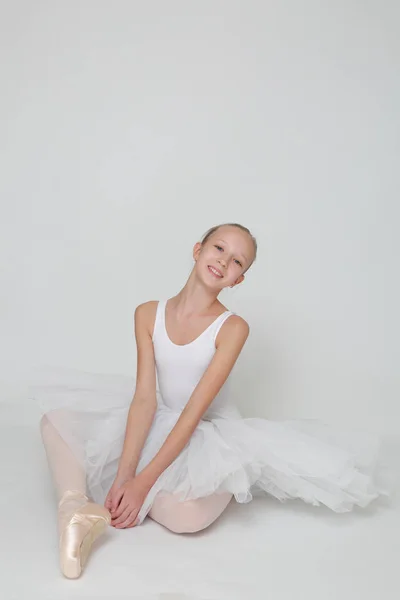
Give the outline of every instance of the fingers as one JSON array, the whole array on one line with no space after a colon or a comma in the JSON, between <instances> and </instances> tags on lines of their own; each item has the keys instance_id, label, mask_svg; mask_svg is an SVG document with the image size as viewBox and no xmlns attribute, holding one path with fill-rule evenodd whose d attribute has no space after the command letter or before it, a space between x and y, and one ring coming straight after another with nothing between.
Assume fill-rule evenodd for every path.
<instances>
[{"instance_id":1,"label":"fingers","mask_svg":"<svg viewBox=\"0 0 400 600\"><path fill-rule=\"evenodd\" d=\"M125 522L127 518L128 518L132 511L132 508L128 506L124 506L121 511L119 508L119 513L117 516L116 514L112 515L112 525L116 526Z\"/></svg>"},{"instance_id":2,"label":"fingers","mask_svg":"<svg viewBox=\"0 0 400 600\"><path fill-rule=\"evenodd\" d=\"M117 525L114 526L117 528L130 528L136 525L138 522L137 513L138 515L138 509L134 509L133 511L129 512L127 518L121 521L121 523Z\"/></svg>"},{"instance_id":3,"label":"fingers","mask_svg":"<svg viewBox=\"0 0 400 600\"><path fill-rule=\"evenodd\" d=\"M116 510L119 513L114 515L115 516L119 516L120 513L121 515L121 508L119 505L121 499L123 495L125 490L123 488L119 488L115 494L112 500L111 507L111 511L113 514Z\"/></svg>"},{"instance_id":4,"label":"fingers","mask_svg":"<svg viewBox=\"0 0 400 600\"><path fill-rule=\"evenodd\" d=\"M104 505L107 509L111 511L112 505L112 495L111 490L107 495L106 499L105 500Z\"/></svg>"},{"instance_id":5,"label":"fingers","mask_svg":"<svg viewBox=\"0 0 400 600\"><path fill-rule=\"evenodd\" d=\"M133 523L132 523L125 528L130 528L134 527L139 524L139 518L136 518Z\"/></svg>"},{"instance_id":6,"label":"fingers","mask_svg":"<svg viewBox=\"0 0 400 600\"><path fill-rule=\"evenodd\" d=\"M116 508L117 509L111 510L111 512L112 518L115 519L119 518L128 505L128 503L125 498L122 498L120 503L119 504Z\"/></svg>"}]
</instances>

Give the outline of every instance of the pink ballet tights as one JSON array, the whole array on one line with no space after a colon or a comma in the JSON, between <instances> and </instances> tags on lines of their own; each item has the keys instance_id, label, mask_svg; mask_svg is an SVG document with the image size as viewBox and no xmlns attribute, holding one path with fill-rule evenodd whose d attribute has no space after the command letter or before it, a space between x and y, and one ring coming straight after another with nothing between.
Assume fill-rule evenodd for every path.
<instances>
[{"instance_id":1,"label":"pink ballet tights","mask_svg":"<svg viewBox=\"0 0 400 600\"><path fill-rule=\"evenodd\" d=\"M175 533L193 533L206 528L218 518L225 509L232 498L232 494L226 492L219 494L215 494L202 498L180 502L171 494L160 495L156 496L149 514L152 519ZM63 498L64 493L71 489L87 495L86 475L77 455L83 450L74 445L74 453L59 434L51 421L56 422L58 418L65 423L66 416L60 411L53 411L50 419L45 415L41 420L41 433L50 469L59 500Z\"/></svg>"},{"instance_id":2,"label":"pink ballet tights","mask_svg":"<svg viewBox=\"0 0 400 600\"><path fill-rule=\"evenodd\" d=\"M193 533L205 529L219 517L232 499L232 494L226 492L219 494L215 494L202 498L180 502L171 494L160 495L156 496L149 514L150 517L168 529L176 533Z\"/></svg>"},{"instance_id":3,"label":"pink ballet tights","mask_svg":"<svg viewBox=\"0 0 400 600\"><path fill-rule=\"evenodd\" d=\"M55 489L59 500L63 497L64 493L70 490L74 490L86 495L86 475L83 467L68 445L59 434L51 419L57 423L57 419L61 420L66 418L61 410L51 411L51 417L44 415L41 420L40 427L43 442ZM80 448L75 448L76 452Z\"/></svg>"}]
</instances>

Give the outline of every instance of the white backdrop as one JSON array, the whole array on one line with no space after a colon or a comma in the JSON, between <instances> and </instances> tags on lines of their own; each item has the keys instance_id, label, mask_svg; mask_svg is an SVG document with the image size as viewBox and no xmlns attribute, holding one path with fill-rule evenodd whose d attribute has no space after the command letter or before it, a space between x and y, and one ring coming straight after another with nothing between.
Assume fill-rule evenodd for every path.
<instances>
[{"instance_id":1,"label":"white backdrop","mask_svg":"<svg viewBox=\"0 0 400 600\"><path fill-rule=\"evenodd\" d=\"M145 300L170 297L179 291L191 269L191 247L211 225L236 220L251 228L259 241L259 257L243 285L222 295L221 299L250 322L251 335L232 376L234 397L245 415L317 418L379 430L399 431L399 219L398 184L400 80L399 73L398 3L394 1L225 1L19 0L1 4L0 27L1 60L0 139L1 165L1 379L4 385L22 385L31 366L49 364L105 373L134 374L136 357L133 333L133 308Z\"/></svg>"}]
</instances>

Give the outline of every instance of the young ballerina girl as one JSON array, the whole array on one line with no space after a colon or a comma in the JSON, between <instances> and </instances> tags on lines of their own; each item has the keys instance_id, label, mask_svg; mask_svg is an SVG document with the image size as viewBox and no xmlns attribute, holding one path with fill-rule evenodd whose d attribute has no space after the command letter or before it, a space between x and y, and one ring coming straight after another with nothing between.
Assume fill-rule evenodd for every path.
<instances>
[{"instance_id":1,"label":"young ballerina girl","mask_svg":"<svg viewBox=\"0 0 400 600\"><path fill-rule=\"evenodd\" d=\"M36 396L64 393L64 406L47 411L41 419L41 432L58 495L58 514L61 571L68 578L79 578L93 542L110 524L118 529L131 528L143 522L147 515L173 532L186 533L204 529L217 519L233 497L240 503L251 501L253 489L260 489L281 500L299 498L314 505L324 504L335 512L349 511L356 505L364 507L386 491L376 482L378 442L371 438L352 438L345 442L325 426L303 421L276 422L258 418L243 418L230 401L226 381L248 337L249 327L245 320L228 310L217 298L223 289L240 285L256 257L256 241L248 229L238 224L225 224L211 228L193 250L194 266L186 283L176 296L166 301L150 301L137 307L135 313L135 334L137 346L137 369L134 394L119 378L107 388L98 377L87 384L63 384L60 379L55 387L36 388ZM89 405L87 393L108 399L106 406Z\"/></svg>"}]
</instances>

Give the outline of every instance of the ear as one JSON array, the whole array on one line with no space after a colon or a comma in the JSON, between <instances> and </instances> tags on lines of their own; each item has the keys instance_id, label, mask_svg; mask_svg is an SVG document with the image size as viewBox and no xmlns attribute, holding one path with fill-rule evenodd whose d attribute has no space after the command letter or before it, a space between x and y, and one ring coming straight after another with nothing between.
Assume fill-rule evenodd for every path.
<instances>
[{"instance_id":1,"label":"ear","mask_svg":"<svg viewBox=\"0 0 400 600\"><path fill-rule=\"evenodd\" d=\"M198 242L194 245L193 250L193 258L196 262L197 260L199 255L202 247L202 244L199 242Z\"/></svg>"},{"instance_id":2,"label":"ear","mask_svg":"<svg viewBox=\"0 0 400 600\"><path fill-rule=\"evenodd\" d=\"M236 281L232 286L229 286L232 288L241 283L245 278L246 277L242 274Z\"/></svg>"}]
</instances>

